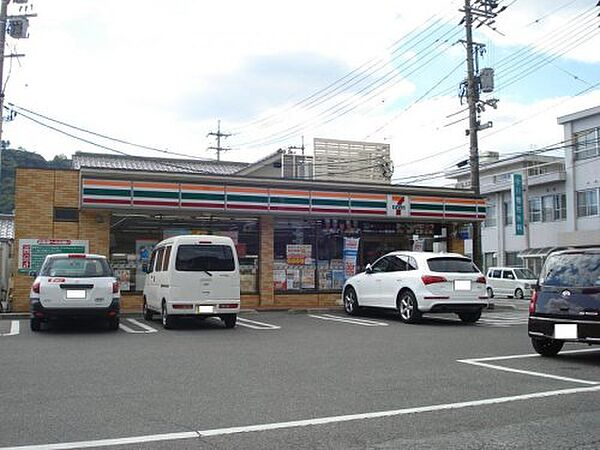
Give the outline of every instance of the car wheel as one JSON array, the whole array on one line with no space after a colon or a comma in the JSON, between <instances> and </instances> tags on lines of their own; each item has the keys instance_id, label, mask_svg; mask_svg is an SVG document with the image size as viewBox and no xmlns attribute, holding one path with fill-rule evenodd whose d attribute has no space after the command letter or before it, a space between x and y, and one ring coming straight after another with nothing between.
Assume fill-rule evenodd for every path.
<instances>
[{"instance_id":1,"label":"car wheel","mask_svg":"<svg viewBox=\"0 0 600 450\"><path fill-rule=\"evenodd\" d=\"M551 357L555 356L559 353L563 346L565 342L547 338L531 338L532 345L535 351L541 355L547 357Z\"/></svg>"},{"instance_id":2,"label":"car wheel","mask_svg":"<svg viewBox=\"0 0 600 450\"><path fill-rule=\"evenodd\" d=\"M109 318L108 321L108 326L109 330L113 331L117 331L119 329L119 325L120 321L118 317L113 317L115 318Z\"/></svg>"},{"instance_id":3,"label":"car wheel","mask_svg":"<svg viewBox=\"0 0 600 450\"><path fill-rule=\"evenodd\" d=\"M30 321L30 330L36 332L41 331L41 323L42 323L41 319L35 318L31 318Z\"/></svg>"},{"instance_id":4,"label":"car wheel","mask_svg":"<svg viewBox=\"0 0 600 450\"><path fill-rule=\"evenodd\" d=\"M482 312L483 311L479 310L475 312L464 312L458 313L458 315L462 322L469 323L474 323L478 321L480 319Z\"/></svg>"},{"instance_id":5,"label":"car wheel","mask_svg":"<svg viewBox=\"0 0 600 450\"><path fill-rule=\"evenodd\" d=\"M487 287L487 294L489 299L494 298L494 296L493 289L491 287Z\"/></svg>"},{"instance_id":6,"label":"car wheel","mask_svg":"<svg viewBox=\"0 0 600 450\"><path fill-rule=\"evenodd\" d=\"M168 314L167 311L166 302L162 302L161 317L161 321L164 329L172 329L173 327L174 318L173 316Z\"/></svg>"},{"instance_id":7,"label":"car wheel","mask_svg":"<svg viewBox=\"0 0 600 450\"><path fill-rule=\"evenodd\" d=\"M237 318L237 314L229 314L221 316L221 318L225 325L225 328L230 329L234 328L236 324Z\"/></svg>"},{"instance_id":8,"label":"car wheel","mask_svg":"<svg viewBox=\"0 0 600 450\"><path fill-rule=\"evenodd\" d=\"M514 298L518 299L522 299L524 298L524 294L522 289L518 288L515 290L514 297Z\"/></svg>"},{"instance_id":9,"label":"car wheel","mask_svg":"<svg viewBox=\"0 0 600 450\"><path fill-rule=\"evenodd\" d=\"M357 295L353 287L348 287L344 294L343 303L345 312L350 315L356 315L358 312L360 307L359 307Z\"/></svg>"},{"instance_id":10,"label":"car wheel","mask_svg":"<svg viewBox=\"0 0 600 450\"><path fill-rule=\"evenodd\" d=\"M421 313L418 309L418 305L416 299L414 295L411 291L405 291L399 294L397 303L400 319L405 323L414 323L418 322L421 317Z\"/></svg>"},{"instance_id":11,"label":"car wheel","mask_svg":"<svg viewBox=\"0 0 600 450\"><path fill-rule=\"evenodd\" d=\"M153 318L153 314L151 310L149 310L146 300L145 298L143 301L142 312L144 320L149 321L151 321Z\"/></svg>"}]
</instances>

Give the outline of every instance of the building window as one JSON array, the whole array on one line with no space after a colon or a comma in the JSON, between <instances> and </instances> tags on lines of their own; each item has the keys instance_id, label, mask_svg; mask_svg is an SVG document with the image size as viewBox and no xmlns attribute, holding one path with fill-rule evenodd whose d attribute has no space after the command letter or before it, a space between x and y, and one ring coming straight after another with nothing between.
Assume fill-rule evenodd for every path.
<instances>
[{"instance_id":1,"label":"building window","mask_svg":"<svg viewBox=\"0 0 600 450\"><path fill-rule=\"evenodd\" d=\"M536 176L545 174L549 172L549 167L540 163L533 163L529 166L528 171L528 175L531 176Z\"/></svg>"},{"instance_id":2,"label":"building window","mask_svg":"<svg viewBox=\"0 0 600 450\"><path fill-rule=\"evenodd\" d=\"M599 190L595 189L588 190L577 192L577 213L578 217L583 217L594 216L598 215L598 191Z\"/></svg>"},{"instance_id":3,"label":"building window","mask_svg":"<svg viewBox=\"0 0 600 450\"><path fill-rule=\"evenodd\" d=\"M541 222L542 218L542 203L541 198L537 197L538 198L533 198L529 200L529 222Z\"/></svg>"},{"instance_id":4,"label":"building window","mask_svg":"<svg viewBox=\"0 0 600 450\"><path fill-rule=\"evenodd\" d=\"M489 268L497 265L497 260L496 253L491 252L489 253L484 253L484 273Z\"/></svg>"},{"instance_id":5,"label":"building window","mask_svg":"<svg viewBox=\"0 0 600 450\"><path fill-rule=\"evenodd\" d=\"M485 226L488 227L493 227L497 225L496 212L496 204L493 202L488 200L486 207L486 213Z\"/></svg>"},{"instance_id":6,"label":"building window","mask_svg":"<svg viewBox=\"0 0 600 450\"><path fill-rule=\"evenodd\" d=\"M505 265L511 267L520 267L522 264L519 258L518 257L518 252L505 252Z\"/></svg>"},{"instance_id":7,"label":"building window","mask_svg":"<svg viewBox=\"0 0 600 450\"><path fill-rule=\"evenodd\" d=\"M566 194L555 194L554 197L554 220L564 220L567 218L566 205Z\"/></svg>"},{"instance_id":8,"label":"building window","mask_svg":"<svg viewBox=\"0 0 600 450\"><path fill-rule=\"evenodd\" d=\"M599 141L600 137L600 128L595 128L574 134L575 147L574 151L575 160L580 160L600 156L600 145Z\"/></svg>"},{"instance_id":9,"label":"building window","mask_svg":"<svg viewBox=\"0 0 600 450\"><path fill-rule=\"evenodd\" d=\"M508 200L503 203L503 216L504 226L508 226L512 225L513 221L512 199L509 198Z\"/></svg>"},{"instance_id":10,"label":"building window","mask_svg":"<svg viewBox=\"0 0 600 450\"><path fill-rule=\"evenodd\" d=\"M542 196L542 222L549 222L554 221L554 213L555 203L553 195Z\"/></svg>"},{"instance_id":11,"label":"building window","mask_svg":"<svg viewBox=\"0 0 600 450\"><path fill-rule=\"evenodd\" d=\"M79 222L79 210L76 208L64 208L54 207L54 221L61 222Z\"/></svg>"},{"instance_id":12,"label":"building window","mask_svg":"<svg viewBox=\"0 0 600 450\"><path fill-rule=\"evenodd\" d=\"M494 181L494 183L505 183L510 181L511 179L511 174L509 173L503 173L505 174L494 175L493 179Z\"/></svg>"}]
</instances>

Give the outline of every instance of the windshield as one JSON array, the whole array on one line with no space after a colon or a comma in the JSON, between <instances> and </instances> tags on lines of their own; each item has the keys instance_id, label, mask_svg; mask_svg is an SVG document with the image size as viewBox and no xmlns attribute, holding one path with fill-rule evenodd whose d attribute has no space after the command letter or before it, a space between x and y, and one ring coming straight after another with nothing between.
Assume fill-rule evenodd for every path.
<instances>
[{"instance_id":1,"label":"windshield","mask_svg":"<svg viewBox=\"0 0 600 450\"><path fill-rule=\"evenodd\" d=\"M434 272L443 272L466 273L475 273L479 271L470 259L453 257L439 257L437 258L431 258L427 260L430 270Z\"/></svg>"},{"instance_id":2,"label":"windshield","mask_svg":"<svg viewBox=\"0 0 600 450\"><path fill-rule=\"evenodd\" d=\"M534 273L529 269L514 269L517 279L535 279L536 277Z\"/></svg>"},{"instance_id":3,"label":"windshield","mask_svg":"<svg viewBox=\"0 0 600 450\"><path fill-rule=\"evenodd\" d=\"M48 258L40 273L41 276L52 277L86 278L97 277L110 277L113 275L110 267L106 259L102 258L84 258L80 257L74 258L63 257L59 258Z\"/></svg>"},{"instance_id":4,"label":"windshield","mask_svg":"<svg viewBox=\"0 0 600 450\"><path fill-rule=\"evenodd\" d=\"M542 272L540 282L545 285L554 286L574 286L583 287L600 286L600 254L596 253L587 254L581 253L573 254L565 254L550 256L547 261Z\"/></svg>"},{"instance_id":5,"label":"windshield","mask_svg":"<svg viewBox=\"0 0 600 450\"><path fill-rule=\"evenodd\" d=\"M235 270L235 263L231 246L225 245L181 245L178 249L176 261L176 271L206 271L210 272L229 271Z\"/></svg>"}]
</instances>

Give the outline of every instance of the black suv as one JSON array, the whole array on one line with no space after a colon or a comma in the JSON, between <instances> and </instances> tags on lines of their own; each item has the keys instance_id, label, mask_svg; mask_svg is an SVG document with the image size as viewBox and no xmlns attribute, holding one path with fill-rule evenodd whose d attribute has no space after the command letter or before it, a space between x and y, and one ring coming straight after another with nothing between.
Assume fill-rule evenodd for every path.
<instances>
[{"instance_id":1,"label":"black suv","mask_svg":"<svg viewBox=\"0 0 600 450\"><path fill-rule=\"evenodd\" d=\"M543 356L555 356L562 349L564 342L578 342L590 344L600 344L600 247L573 249L555 252L549 255L545 263L530 302L528 330L534 349Z\"/></svg>"}]
</instances>

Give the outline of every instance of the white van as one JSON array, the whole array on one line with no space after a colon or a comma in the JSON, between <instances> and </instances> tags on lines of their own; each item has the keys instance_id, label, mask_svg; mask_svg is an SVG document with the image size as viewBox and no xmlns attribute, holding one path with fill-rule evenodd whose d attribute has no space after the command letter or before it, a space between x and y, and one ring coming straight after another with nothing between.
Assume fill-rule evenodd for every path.
<instances>
[{"instance_id":1,"label":"white van","mask_svg":"<svg viewBox=\"0 0 600 450\"><path fill-rule=\"evenodd\" d=\"M537 281L537 277L530 269L526 268L500 267L490 267L487 272L486 276L488 297L492 298L495 296L505 296L517 298L517 299L530 298L534 287Z\"/></svg>"},{"instance_id":2,"label":"white van","mask_svg":"<svg viewBox=\"0 0 600 450\"><path fill-rule=\"evenodd\" d=\"M216 316L222 319L227 329L235 326L240 307L240 284L239 265L236 250L232 239L228 237L203 235L186 235L170 238L162 241L154 248L148 268L143 294L143 315L145 320L152 320L154 314L160 314L164 329L172 328L174 319L181 316L209 317Z\"/></svg>"}]
</instances>

